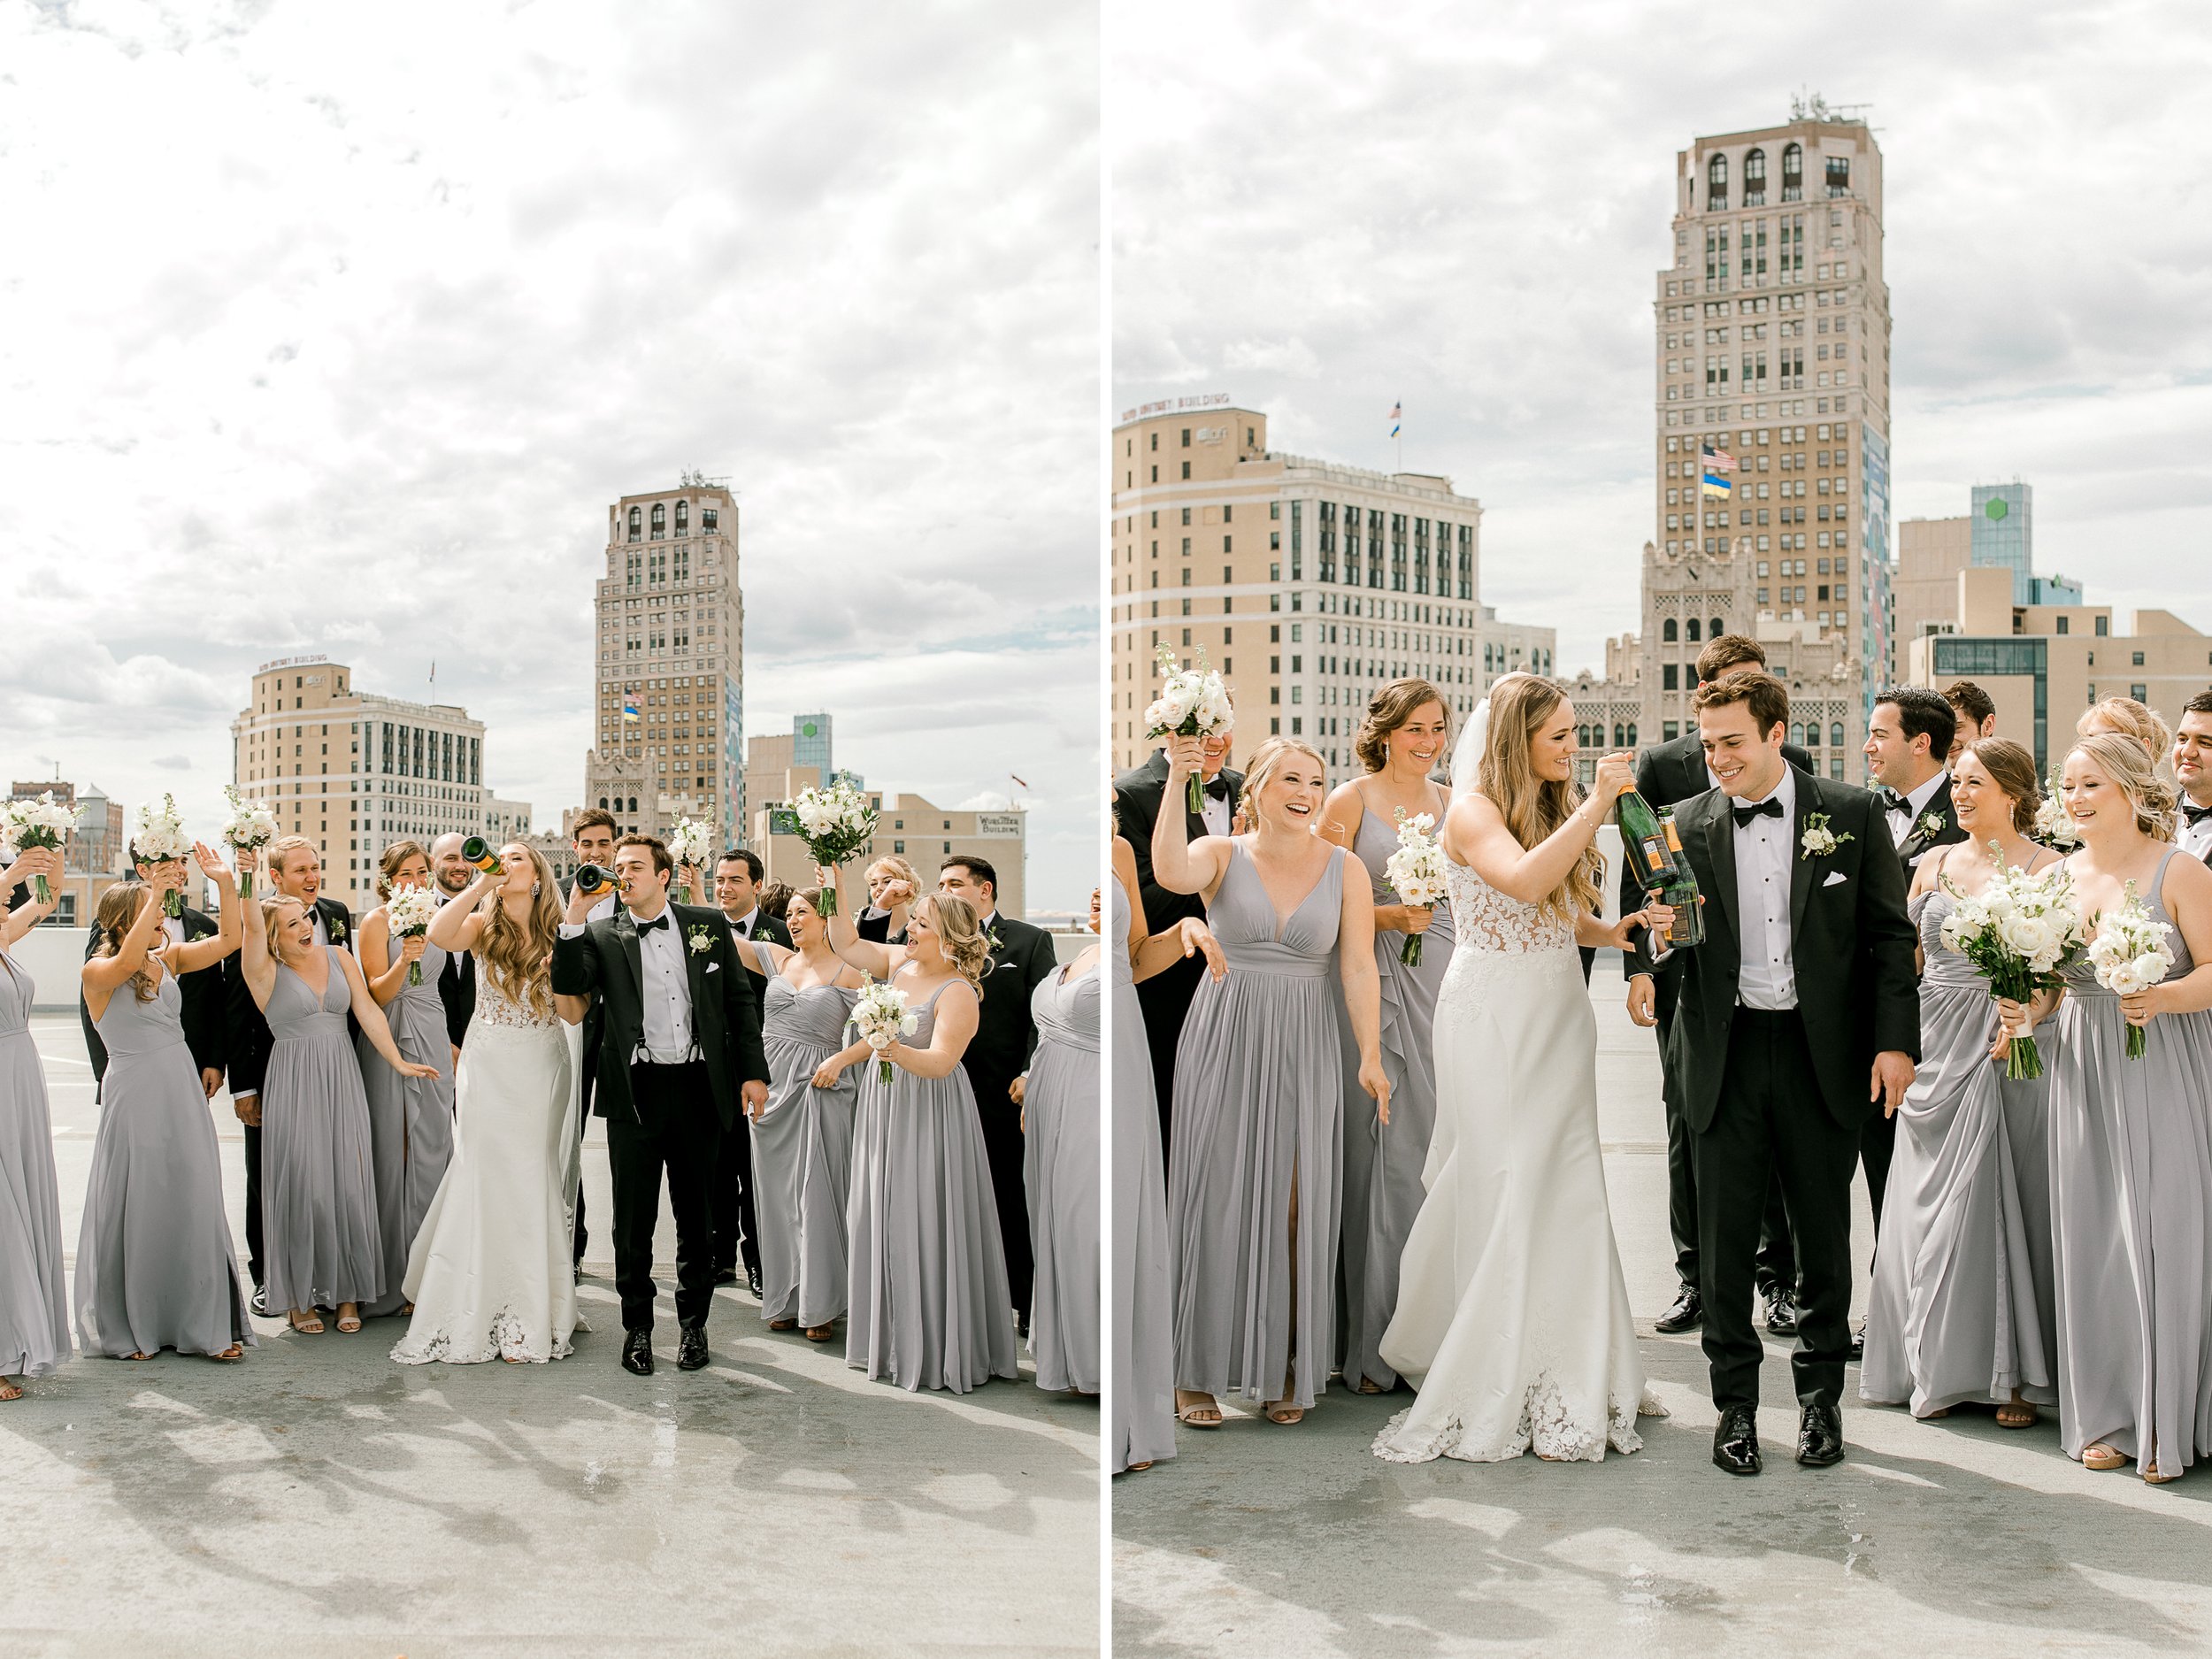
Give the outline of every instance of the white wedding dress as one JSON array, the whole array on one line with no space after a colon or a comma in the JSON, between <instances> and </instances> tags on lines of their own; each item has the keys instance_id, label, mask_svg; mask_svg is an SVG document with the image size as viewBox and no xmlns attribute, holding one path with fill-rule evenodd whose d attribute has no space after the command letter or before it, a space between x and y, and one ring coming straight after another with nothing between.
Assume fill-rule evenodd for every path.
<instances>
[{"instance_id":1,"label":"white wedding dress","mask_svg":"<svg viewBox=\"0 0 2212 1659\"><path fill-rule=\"evenodd\" d=\"M504 995L480 959L476 1010L465 1033L456 1082L456 1134L453 1156L410 1252L403 1288L415 1307L408 1332L390 1355L399 1363L469 1363L497 1359L541 1362L566 1356L579 1321L572 1258L573 1212L581 1164L579 1135L580 1032L554 1018L541 1019Z\"/></svg>"},{"instance_id":2,"label":"white wedding dress","mask_svg":"<svg viewBox=\"0 0 2212 1659\"><path fill-rule=\"evenodd\" d=\"M1394 1462L1508 1460L1532 1448L1544 1458L1587 1462L1640 1448L1636 1416L1662 1414L1647 1397L1612 1226L1600 1150L1595 1080L1595 1024L1571 926L1488 887L1470 868L1451 863L1447 877L1457 943L1434 1013L1438 1114L1423 1177L1426 1196L1407 1238L1395 1313L1380 1343L1381 1356L1417 1387L1417 1399L1375 1439L1375 1455Z\"/></svg>"}]
</instances>

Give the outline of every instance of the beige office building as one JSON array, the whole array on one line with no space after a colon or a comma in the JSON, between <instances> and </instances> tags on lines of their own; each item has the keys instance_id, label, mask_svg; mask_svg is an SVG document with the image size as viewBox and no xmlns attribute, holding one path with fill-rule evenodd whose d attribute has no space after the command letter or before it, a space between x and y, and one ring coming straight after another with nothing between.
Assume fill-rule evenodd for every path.
<instances>
[{"instance_id":1,"label":"beige office building","mask_svg":"<svg viewBox=\"0 0 2212 1659\"><path fill-rule=\"evenodd\" d=\"M1367 702L1386 683L1411 674L1431 679L1463 718L1497 676L1513 668L1554 672L1555 631L1501 621L1479 600L1479 503L1440 475L1376 472L1271 450L1265 415L1214 394L1131 409L1111 434L1111 757L1118 771L1141 764L1156 745L1145 736L1143 712L1161 686L1160 649L1189 665L1202 651L1234 689L1239 713L1234 754L1240 760L1273 733L1306 738L1339 772L1355 766L1351 743Z\"/></svg>"},{"instance_id":2,"label":"beige office building","mask_svg":"<svg viewBox=\"0 0 2212 1659\"><path fill-rule=\"evenodd\" d=\"M1971 565L1971 521L1963 516L1937 519L1916 518L1901 521L1898 529L1898 560L1893 586L1893 626L1891 671L1893 680L1909 679L1911 641L1927 635L1957 631L1958 576Z\"/></svg>"},{"instance_id":3,"label":"beige office building","mask_svg":"<svg viewBox=\"0 0 2212 1659\"><path fill-rule=\"evenodd\" d=\"M1000 910L1017 919L1026 919L1025 889L1026 810L1020 807L971 810L943 808L914 793L868 791L880 815L871 850L848 869L848 891L856 902L863 897L862 874L873 858L895 853L911 863L926 888L933 885L943 860L969 853L987 858L996 872ZM757 806L747 845L763 859L764 880L782 880L795 888L813 886L816 868L783 802L821 780L814 768L792 768L778 797Z\"/></svg>"},{"instance_id":4,"label":"beige office building","mask_svg":"<svg viewBox=\"0 0 2212 1659\"><path fill-rule=\"evenodd\" d=\"M698 819L726 837L747 821L742 760L742 600L741 592L737 503L726 484L687 474L675 488L624 496L610 507L604 570L595 587L595 733L585 764L585 801L611 812L624 828L665 836L680 816Z\"/></svg>"}]
</instances>

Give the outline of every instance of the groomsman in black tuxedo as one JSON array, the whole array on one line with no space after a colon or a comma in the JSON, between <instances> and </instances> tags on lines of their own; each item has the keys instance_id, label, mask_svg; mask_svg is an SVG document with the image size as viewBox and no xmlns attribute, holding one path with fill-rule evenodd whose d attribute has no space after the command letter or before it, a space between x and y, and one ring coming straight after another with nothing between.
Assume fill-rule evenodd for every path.
<instances>
[{"instance_id":1,"label":"groomsman in black tuxedo","mask_svg":"<svg viewBox=\"0 0 2212 1659\"><path fill-rule=\"evenodd\" d=\"M244 1126L245 1222L250 1271L255 1288L250 1307L257 1317L282 1317L282 1309L272 1315L264 1300L263 1235L261 1201L261 1087L273 1038L262 1010L256 1004L242 972L242 953L235 952L223 961L227 1061L229 1085L238 1118ZM317 943L353 949L353 916L343 902L320 895L322 873L318 849L304 837L294 835L277 838L259 856L242 855L242 863L265 864L265 879L256 883L256 901L283 895L299 900L307 908ZM247 926L262 925L257 907L246 916ZM348 1015L349 1032L356 1030L351 1014Z\"/></svg>"},{"instance_id":2,"label":"groomsman in black tuxedo","mask_svg":"<svg viewBox=\"0 0 2212 1659\"><path fill-rule=\"evenodd\" d=\"M1011 1085L1026 1071L1036 1041L1030 999L1035 987L1057 970L1052 938L1041 929L998 913L995 867L980 856L954 855L941 867L940 894L962 899L973 907L991 951L991 970L983 982L978 1031L962 1059L975 1098L988 1158L1018 1325L1025 1333L1031 1306L1033 1262L1025 1178L1021 1110L1010 1100Z\"/></svg>"},{"instance_id":3,"label":"groomsman in black tuxedo","mask_svg":"<svg viewBox=\"0 0 2212 1659\"><path fill-rule=\"evenodd\" d=\"M1955 735L1946 760L1947 769L1966 742L1998 734L1995 703L1986 692L1971 681L1961 680L1946 687L1941 695L1955 714Z\"/></svg>"},{"instance_id":4,"label":"groomsman in black tuxedo","mask_svg":"<svg viewBox=\"0 0 2212 1659\"><path fill-rule=\"evenodd\" d=\"M1632 956L1624 958L1631 1017L1638 1025L1658 1025L1667 1138L1670 1224L1680 1288L1676 1301L1655 1325L1658 1332L1670 1334L1695 1329L1703 1318L1698 1252L1697 1189L1691 1131L1681 1108L1680 1092L1667 1062L1667 1036L1677 999L1676 963L1671 960L1652 974L1649 964ZM1797 1322L1795 1257L1778 1173L1770 1183L1755 1271L1767 1328L1778 1335L1794 1334ZM1637 763L1636 788L1652 807L1676 806L1717 787L1695 727L1682 735L1643 750ZM1763 647L1747 635L1720 634L1703 648L1694 666L1700 685L1745 669L1763 670L1766 661ZM1619 894L1625 911L1644 905L1624 859ZM1809 774L1816 769L1807 751L1786 741L1781 749L1786 763Z\"/></svg>"},{"instance_id":5,"label":"groomsman in black tuxedo","mask_svg":"<svg viewBox=\"0 0 2212 1659\"><path fill-rule=\"evenodd\" d=\"M2185 705L2177 727L2170 757L2180 791L2181 829L2177 841L2190 855L2212 864L2212 689L2194 695Z\"/></svg>"},{"instance_id":6,"label":"groomsman in black tuxedo","mask_svg":"<svg viewBox=\"0 0 2212 1659\"><path fill-rule=\"evenodd\" d=\"M223 964L214 964L179 976L181 1024L204 1094L209 1099L223 1086L227 1059L226 1005ZM165 918L163 927L170 941L180 943L213 936L220 931L215 919L188 904L180 918ZM93 1023L81 990L79 1012L96 1087L104 1080L109 1056ZM134 846L130 850L130 869L125 881L142 884L160 863L188 863L184 860L151 861L141 856ZM87 961L96 952L102 939L96 926L88 928ZM31 895L26 889L21 901L28 903Z\"/></svg>"},{"instance_id":7,"label":"groomsman in black tuxedo","mask_svg":"<svg viewBox=\"0 0 2212 1659\"><path fill-rule=\"evenodd\" d=\"M663 841L634 833L618 841L612 860L620 901L612 917L588 922L593 895L572 891L552 956L552 984L557 995L590 997L602 1012L595 1110L606 1120L613 1184L616 1279L626 1334L621 1363L636 1375L652 1374L653 1243L664 1170L677 1232L678 1366L688 1371L708 1363L706 1325L714 1290L712 1184L721 1139L745 1133L739 1111L765 1107L769 1071L761 1041L761 1002L720 911L668 901L674 865Z\"/></svg>"},{"instance_id":8,"label":"groomsman in black tuxedo","mask_svg":"<svg viewBox=\"0 0 2212 1659\"><path fill-rule=\"evenodd\" d=\"M1736 672L1703 685L1694 698L1702 748L1719 785L1676 810L1684 851L1708 904L1705 942L1668 954L1680 959L1667 1051L1694 1140L1705 1350L1718 1418L1712 1459L1727 1473L1755 1475L1763 1464L1755 1425L1763 1348L1750 1316L1755 1255L1771 1172L1779 1171L1797 1246L1802 1300L1793 1369L1802 1414L1796 1457L1806 1466L1827 1467L1843 1457L1840 1401L1850 1344L1850 1185L1866 1118L1893 1112L1912 1081L1919 1041L1914 932L1905 911L1906 881L1874 795L1793 768L1781 755L1789 708L1786 687L1765 672Z\"/></svg>"},{"instance_id":9,"label":"groomsman in black tuxedo","mask_svg":"<svg viewBox=\"0 0 2212 1659\"><path fill-rule=\"evenodd\" d=\"M891 923L895 913L901 905L909 905L918 894L918 880L915 872L903 857L893 855L875 859L864 873L871 901L853 917L856 933L861 939L878 943L903 944L907 938L902 923L895 933Z\"/></svg>"},{"instance_id":10,"label":"groomsman in black tuxedo","mask_svg":"<svg viewBox=\"0 0 2212 1659\"><path fill-rule=\"evenodd\" d=\"M472 1017L476 997L476 982L473 954L449 953L437 981L454 1061L457 1064L468 1024ZM465 861L461 851L465 837L457 832L438 836L431 844L430 853L433 878L442 901L449 902L465 891L476 878L477 871Z\"/></svg>"},{"instance_id":11,"label":"groomsman in black tuxedo","mask_svg":"<svg viewBox=\"0 0 2212 1659\"><path fill-rule=\"evenodd\" d=\"M1166 931L1186 918L1204 918L1206 910L1200 895L1168 893L1154 879L1150 849L1152 832L1161 808L1169 772L1164 748L1156 750L1145 764L1114 779L1119 833L1131 843L1135 858L1145 932L1148 935ZM1202 956L1179 960L1136 987L1150 1051L1164 1150L1169 1145L1176 1050L1192 998L1206 966ZM1230 835L1243 785L1243 773L1227 766L1234 733L1225 733L1201 742L1205 798L1202 813L1187 813L1187 831L1193 842L1204 834Z\"/></svg>"},{"instance_id":12,"label":"groomsman in black tuxedo","mask_svg":"<svg viewBox=\"0 0 2212 1659\"><path fill-rule=\"evenodd\" d=\"M586 809L578 812L571 824L572 848L580 865L590 864L606 872L611 869L618 830L615 818L604 810ZM580 1138L586 1118L593 1114L603 1025L603 1010L595 1000L589 1007L581 1025L581 1104L578 1126ZM617 908L618 894L611 879L595 894L584 918L593 923L611 918ZM572 1262L580 1279L588 1237L585 1194L580 1183L577 1196ZM565 904L572 895L575 878L570 876L560 882Z\"/></svg>"},{"instance_id":13,"label":"groomsman in black tuxedo","mask_svg":"<svg viewBox=\"0 0 2212 1659\"><path fill-rule=\"evenodd\" d=\"M724 1138L713 1187L716 1284L736 1284L741 1256L748 1283L757 1298L762 1290L750 1134L743 1127ZM749 943L757 938L790 949L791 941L785 926L760 908L759 893L764 869L758 856L747 849L730 849L718 856L712 875L714 905L726 918L741 958L749 957Z\"/></svg>"}]
</instances>

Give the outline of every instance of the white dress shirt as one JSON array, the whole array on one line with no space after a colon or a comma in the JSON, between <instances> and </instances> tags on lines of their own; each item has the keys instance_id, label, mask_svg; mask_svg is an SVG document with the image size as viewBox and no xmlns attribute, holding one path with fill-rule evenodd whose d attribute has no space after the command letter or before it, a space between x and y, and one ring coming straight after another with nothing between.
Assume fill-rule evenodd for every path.
<instances>
[{"instance_id":1,"label":"white dress shirt","mask_svg":"<svg viewBox=\"0 0 2212 1659\"><path fill-rule=\"evenodd\" d=\"M1225 836L1231 834L1233 822L1233 803L1225 795L1217 797L1210 793L1204 795L1201 814L1209 834ZM1202 780L1202 785L1213 781Z\"/></svg>"},{"instance_id":2,"label":"white dress shirt","mask_svg":"<svg viewBox=\"0 0 2212 1659\"><path fill-rule=\"evenodd\" d=\"M2208 815L2194 825L2190 824L2186 811L2181 813L2177 844L2189 856L2203 860L2212 856L2212 815ZM2190 803L2185 795L2182 799L2185 808Z\"/></svg>"},{"instance_id":3,"label":"white dress shirt","mask_svg":"<svg viewBox=\"0 0 2212 1659\"><path fill-rule=\"evenodd\" d=\"M730 919L730 925L737 938L743 941L750 940L758 923L761 912L757 905L742 918Z\"/></svg>"},{"instance_id":4,"label":"white dress shirt","mask_svg":"<svg viewBox=\"0 0 2212 1659\"><path fill-rule=\"evenodd\" d=\"M664 906L660 918L666 925L639 932L642 1019L641 1041L633 1058L666 1064L680 1064L699 1056L693 1032L686 953L689 946L672 910ZM633 923L641 922L633 910Z\"/></svg>"},{"instance_id":5,"label":"white dress shirt","mask_svg":"<svg viewBox=\"0 0 2212 1659\"><path fill-rule=\"evenodd\" d=\"M594 902L585 918L587 924L612 918L618 901L618 889L611 882L601 897Z\"/></svg>"},{"instance_id":6,"label":"white dress shirt","mask_svg":"<svg viewBox=\"0 0 2212 1659\"><path fill-rule=\"evenodd\" d=\"M1759 816L1732 829L1736 869L1736 898L1740 956L1738 1002L1745 1008L1783 1011L1797 1006L1790 921L1796 787L1793 768L1785 765L1780 781L1769 797L1781 802L1782 817ZM1757 805L1756 802L1730 800L1728 808Z\"/></svg>"},{"instance_id":7,"label":"white dress shirt","mask_svg":"<svg viewBox=\"0 0 2212 1659\"><path fill-rule=\"evenodd\" d=\"M1885 815L1894 846L1900 846L1909 835L1929 802L1948 778L1947 769L1934 774L1907 796L1908 808L1901 811L1886 807Z\"/></svg>"}]
</instances>

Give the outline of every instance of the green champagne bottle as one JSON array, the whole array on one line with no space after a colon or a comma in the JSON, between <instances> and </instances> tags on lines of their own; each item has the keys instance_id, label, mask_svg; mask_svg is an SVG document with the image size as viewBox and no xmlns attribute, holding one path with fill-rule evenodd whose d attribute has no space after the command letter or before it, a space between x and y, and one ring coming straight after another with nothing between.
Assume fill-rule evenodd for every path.
<instances>
[{"instance_id":1,"label":"green champagne bottle","mask_svg":"<svg viewBox=\"0 0 2212 1659\"><path fill-rule=\"evenodd\" d=\"M1616 815L1628 865L1637 892L1661 891L1682 877L1678 841L1671 842L1666 824L1638 791L1632 789L1617 796Z\"/></svg>"},{"instance_id":2,"label":"green champagne bottle","mask_svg":"<svg viewBox=\"0 0 2212 1659\"><path fill-rule=\"evenodd\" d=\"M1670 947L1678 948L1700 945L1705 939L1701 901L1695 878L1684 855L1671 806L1658 810L1663 835L1678 875L1675 879L1659 889L1662 902L1671 907L1674 916L1665 936Z\"/></svg>"}]
</instances>

